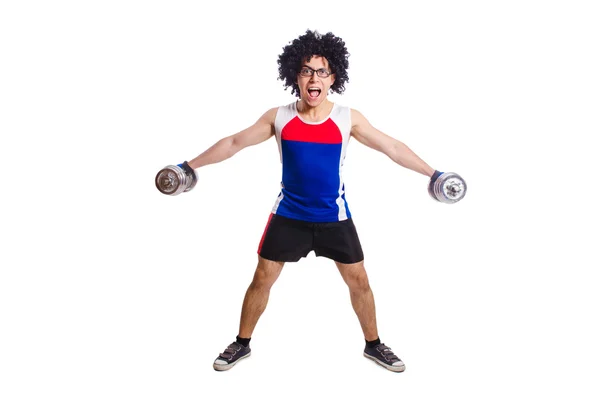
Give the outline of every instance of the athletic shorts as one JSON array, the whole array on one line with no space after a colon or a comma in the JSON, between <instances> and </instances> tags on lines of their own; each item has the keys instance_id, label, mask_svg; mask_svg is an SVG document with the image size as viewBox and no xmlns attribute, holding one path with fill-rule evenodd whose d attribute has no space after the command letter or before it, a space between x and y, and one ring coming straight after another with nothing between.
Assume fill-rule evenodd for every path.
<instances>
[{"instance_id":1,"label":"athletic shorts","mask_svg":"<svg viewBox=\"0 0 600 397\"><path fill-rule=\"evenodd\" d=\"M364 259L362 248L352 219L335 222L310 222L292 219L271 213L257 251L260 256L268 260L284 262L296 262L307 256L310 251L314 251L316 256L323 256L338 262L349 264L359 262Z\"/></svg>"}]
</instances>

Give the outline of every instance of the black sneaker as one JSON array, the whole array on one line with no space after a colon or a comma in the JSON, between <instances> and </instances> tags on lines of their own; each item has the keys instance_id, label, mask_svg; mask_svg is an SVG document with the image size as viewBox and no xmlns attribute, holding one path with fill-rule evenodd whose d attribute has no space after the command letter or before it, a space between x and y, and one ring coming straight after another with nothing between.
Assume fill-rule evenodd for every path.
<instances>
[{"instance_id":1,"label":"black sneaker","mask_svg":"<svg viewBox=\"0 0 600 397\"><path fill-rule=\"evenodd\" d=\"M242 359L249 357L251 351L250 347L246 347L237 342L233 342L226 348L224 352L220 354L214 362L213 367L216 371L223 371L228 370L236 364Z\"/></svg>"},{"instance_id":2,"label":"black sneaker","mask_svg":"<svg viewBox=\"0 0 600 397\"><path fill-rule=\"evenodd\" d=\"M403 362L396 356L390 348L385 346L382 342L380 344L372 348L365 347L364 356L374 361L378 364L393 372L402 372L405 370L405 366Z\"/></svg>"}]
</instances>

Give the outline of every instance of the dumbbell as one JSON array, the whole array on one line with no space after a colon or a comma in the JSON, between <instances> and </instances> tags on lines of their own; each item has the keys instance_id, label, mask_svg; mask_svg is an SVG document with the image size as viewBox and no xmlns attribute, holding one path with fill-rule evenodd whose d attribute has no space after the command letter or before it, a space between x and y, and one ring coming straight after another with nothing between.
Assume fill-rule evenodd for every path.
<instances>
[{"instance_id":1,"label":"dumbbell","mask_svg":"<svg viewBox=\"0 0 600 397\"><path fill-rule=\"evenodd\" d=\"M467 185L464 179L457 174L452 172L442 173L436 170L430 181L428 187L428 191L431 197L435 200L443 203L452 204L457 202L463 199L467 190Z\"/></svg>"},{"instance_id":2,"label":"dumbbell","mask_svg":"<svg viewBox=\"0 0 600 397\"><path fill-rule=\"evenodd\" d=\"M155 177L155 184L157 188L161 193L174 196L184 192L188 192L193 189L197 182L197 176L193 168L190 167L186 160L184 163L177 165L169 165L160 170Z\"/></svg>"}]
</instances>

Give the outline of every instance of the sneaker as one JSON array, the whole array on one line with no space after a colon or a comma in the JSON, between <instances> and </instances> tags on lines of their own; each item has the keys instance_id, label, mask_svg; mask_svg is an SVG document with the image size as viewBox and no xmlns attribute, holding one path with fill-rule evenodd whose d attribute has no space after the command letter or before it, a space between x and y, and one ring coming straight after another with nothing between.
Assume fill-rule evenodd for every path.
<instances>
[{"instance_id":1,"label":"sneaker","mask_svg":"<svg viewBox=\"0 0 600 397\"><path fill-rule=\"evenodd\" d=\"M237 342L233 342L226 348L224 352L220 354L214 362L213 367L216 371L223 371L228 370L231 368L241 360L250 356L251 349L242 345Z\"/></svg>"},{"instance_id":2,"label":"sneaker","mask_svg":"<svg viewBox=\"0 0 600 397\"><path fill-rule=\"evenodd\" d=\"M365 347L364 356L374 361L378 364L393 372L403 372L405 369L405 365L393 352L390 347L388 347L382 343L372 348Z\"/></svg>"}]
</instances>

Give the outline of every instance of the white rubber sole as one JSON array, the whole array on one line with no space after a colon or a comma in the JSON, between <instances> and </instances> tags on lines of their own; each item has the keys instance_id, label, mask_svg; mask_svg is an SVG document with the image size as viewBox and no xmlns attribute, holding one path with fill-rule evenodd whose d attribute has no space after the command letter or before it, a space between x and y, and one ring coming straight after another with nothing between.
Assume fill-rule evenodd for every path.
<instances>
[{"instance_id":1,"label":"white rubber sole","mask_svg":"<svg viewBox=\"0 0 600 397\"><path fill-rule=\"evenodd\" d=\"M364 352L363 353L364 357L365 357L371 360L389 370L395 372L402 372L406 369L404 364L400 366L395 366L389 365L371 356Z\"/></svg>"},{"instance_id":2,"label":"white rubber sole","mask_svg":"<svg viewBox=\"0 0 600 397\"><path fill-rule=\"evenodd\" d=\"M221 364L213 363L213 368L217 371L225 371L230 369L234 366L239 362L245 359L251 355L251 352L246 355L240 358L234 362L230 364Z\"/></svg>"}]
</instances>

